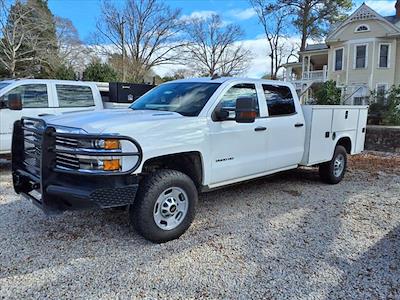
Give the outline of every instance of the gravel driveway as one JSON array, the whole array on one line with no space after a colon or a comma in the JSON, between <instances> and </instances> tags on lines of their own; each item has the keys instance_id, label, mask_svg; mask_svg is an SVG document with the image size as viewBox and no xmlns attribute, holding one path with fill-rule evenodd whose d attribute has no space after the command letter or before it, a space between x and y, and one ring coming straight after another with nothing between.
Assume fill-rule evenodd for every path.
<instances>
[{"instance_id":1,"label":"gravel driveway","mask_svg":"<svg viewBox=\"0 0 400 300\"><path fill-rule=\"evenodd\" d=\"M8 162L0 163L0 298L86 298L239 298L243 299L258 298L322 299L343 298L400 299L400 157L384 157L368 153L350 161L350 169L342 183L334 186L321 184L315 169L302 169L201 195L196 219L191 228L180 239L161 245L152 244L141 238L127 226L127 213L122 211L69 212L59 216L48 218L28 201L13 193Z\"/></svg>"}]
</instances>

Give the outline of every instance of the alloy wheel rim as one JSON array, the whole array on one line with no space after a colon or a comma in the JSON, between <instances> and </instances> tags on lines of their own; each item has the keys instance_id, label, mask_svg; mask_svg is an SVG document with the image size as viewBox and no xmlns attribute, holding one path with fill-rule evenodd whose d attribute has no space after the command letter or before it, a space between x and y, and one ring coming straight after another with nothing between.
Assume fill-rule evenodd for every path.
<instances>
[{"instance_id":1,"label":"alloy wheel rim","mask_svg":"<svg viewBox=\"0 0 400 300\"><path fill-rule=\"evenodd\" d=\"M179 226L185 218L188 210L188 197L186 192L182 189L178 187L170 187L162 192L157 199L154 205L153 212L153 217L155 222L158 227L164 230L172 230Z\"/></svg>"}]
</instances>

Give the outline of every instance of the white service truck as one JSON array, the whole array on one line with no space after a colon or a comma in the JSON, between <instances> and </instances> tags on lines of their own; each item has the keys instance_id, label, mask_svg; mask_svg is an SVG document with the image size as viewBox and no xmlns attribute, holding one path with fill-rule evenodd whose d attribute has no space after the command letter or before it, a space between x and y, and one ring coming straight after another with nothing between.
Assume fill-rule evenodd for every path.
<instances>
[{"instance_id":1,"label":"white service truck","mask_svg":"<svg viewBox=\"0 0 400 300\"><path fill-rule=\"evenodd\" d=\"M122 103L103 102L101 93L108 94L108 83L100 83L76 81L37 79L22 79L20 80L6 80L0 81L0 155L11 153L11 140L13 124L23 116L34 117L41 117L47 115L58 115L71 112L99 110L106 108L118 108L130 106Z\"/></svg>"},{"instance_id":2,"label":"white service truck","mask_svg":"<svg viewBox=\"0 0 400 300\"><path fill-rule=\"evenodd\" d=\"M323 181L333 184L340 183L345 173L348 155L358 154L363 150L368 106L301 106L294 88L290 83L276 81L232 78L201 78L175 81L163 84L148 92L132 104L130 108L97 112L85 112L59 116L50 116L39 119L23 118L14 125L12 161L14 190L30 199L47 213L57 213L67 210L88 208L129 207L129 216L137 231L147 239L156 242L164 242L177 238L187 230L194 218L198 193L259 177L303 166L319 166L319 172Z\"/></svg>"}]
</instances>

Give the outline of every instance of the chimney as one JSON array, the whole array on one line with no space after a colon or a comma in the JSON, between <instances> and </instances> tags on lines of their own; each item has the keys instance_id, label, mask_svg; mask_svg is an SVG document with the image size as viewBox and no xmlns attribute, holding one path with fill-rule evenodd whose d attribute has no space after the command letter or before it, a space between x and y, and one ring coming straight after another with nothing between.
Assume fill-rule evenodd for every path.
<instances>
[{"instance_id":1,"label":"chimney","mask_svg":"<svg viewBox=\"0 0 400 300\"><path fill-rule=\"evenodd\" d=\"M396 17L398 17L399 19L400 15L400 0L397 0L395 5L396 11Z\"/></svg>"}]
</instances>

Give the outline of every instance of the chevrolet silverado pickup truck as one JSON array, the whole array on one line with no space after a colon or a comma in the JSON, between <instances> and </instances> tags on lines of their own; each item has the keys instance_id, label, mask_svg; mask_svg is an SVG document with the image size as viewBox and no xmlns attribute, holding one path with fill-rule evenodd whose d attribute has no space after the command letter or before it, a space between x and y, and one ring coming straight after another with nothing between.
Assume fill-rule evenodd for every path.
<instances>
[{"instance_id":1,"label":"chevrolet silverado pickup truck","mask_svg":"<svg viewBox=\"0 0 400 300\"><path fill-rule=\"evenodd\" d=\"M163 84L146 93L128 108L96 112L84 112L67 115L38 118L23 118L14 125L12 148L12 172L15 191L30 199L48 215L69 210L96 208L129 207L129 218L137 231L148 240L155 242L165 242L179 237L188 229L195 215L198 193L303 166L318 166L321 179L330 184L338 184L345 174L348 154L357 154L363 150L368 106L337 106L301 105L294 88L290 83L276 81L234 78L201 78L174 81Z\"/></svg>"},{"instance_id":2,"label":"chevrolet silverado pickup truck","mask_svg":"<svg viewBox=\"0 0 400 300\"><path fill-rule=\"evenodd\" d=\"M153 87L152 85L142 85L115 83L97 82L90 82L59 80L43 79L16 79L0 81L0 156L11 154L11 145L13 125L15 121L20 119L22 116L39 117L46 115L59 115L79 111L89 111L116 108L128 107L131 103L122 103L123 97L128 95L134 97L130 94L134 86L136 94L142 95L147 90ZM126 95L119 95L121 90L127 90ZM119 90L116 87L121 86Z\"/></svg>"}]
</instances>

